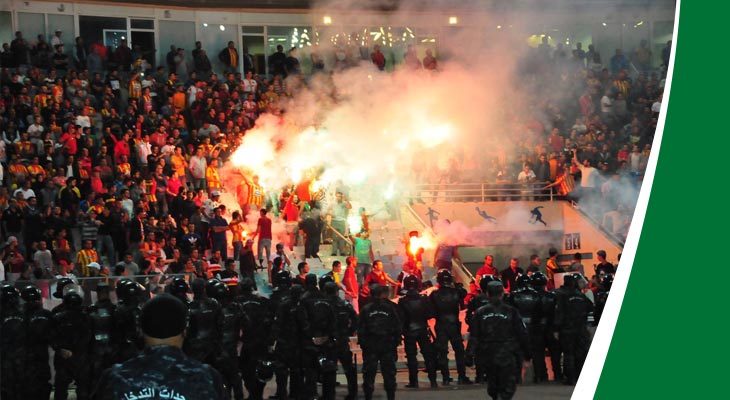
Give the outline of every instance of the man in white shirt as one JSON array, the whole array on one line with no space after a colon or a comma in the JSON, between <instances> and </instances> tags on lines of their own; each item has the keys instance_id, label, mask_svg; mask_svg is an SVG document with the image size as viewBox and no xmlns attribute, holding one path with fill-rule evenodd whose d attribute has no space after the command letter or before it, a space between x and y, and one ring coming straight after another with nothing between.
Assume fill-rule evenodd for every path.
<instances>
[{"instance_id":1,"label":"man in white shirt","mask_svg":"<svg viewBox=\"0 0 730 400\"><path fill-rule=\"evenodd\" d=\"M148 161L148 157L152 152L149 134L143 134L143 140L137 146L137 154L141 169L145 172L147 171Z\"/></svg>"},{"instance_id":2,"label":"man in white shirt","mask_svg":"<svg viewBox=\"0 0 730 400\"><path fill-rule=\"evenodd\" d=\"M581 172L580 193L580 197L591 197L596 194L596 180L598 176L598 171L591 165L591 161L588 157L580 164L577 154L577 150L574 150L572 161Z\"/></svg>"},{"instance_id":3,"label":"man in white shirt","mask_svg":"<svg viewBox=\"0 0 730 400\"><path fill-rule=\"evenodd\" d=\"M196 151L195 155L192 156L189 163L189 169L191 173L193 180L193 184L195 189L207 189L206 179L207 161L203 154L203 150L199 147Z\"/></svg>"},{"instance_id":4,"label":"man in white shirt","mask_svg":"<svg viewBox=\"0 0 730 400\"><path fill-rule=\"evenodd\" d=\"M50 275L53 268L53 258L52 253L48 250L46 241L42 240L38 244L38 249L33 255L33 259L35 266L41 268L45 271Z\"/></svg>"},{"instance_id":5,"label":"man in white shirt","mask_svg":"<svg viewBox=\"0 0 730 400\"><path fill-rule=\"evenodd\" d=\"M534 195L533 188L529 184L536 181L536 176L534 172L531 168L529 164L524 164L523 169L518 175L517 181L526 186L520 190L523 196L523 200L534 200Z\"/></svg>"},{"instance_id":6,"label":"man in white shirt","mask_svg":"<svg viewBox=\"0 0 730 400\"><path fill-rule=\"evenodd\" d=\"M51 48L56 48L57 45L62 45L64 44L62 38L61 39L62 32L60 29L56 29L55 34L51 39L50 44L51 44Z\"/></svg>"},{"instance_id":7,"label":"man in white shirt","mask_svg":"<svg viewBox=\"0 0 730 400\"><path fill-rule=\"evenodd\" d=\"M244 94L246 95L251 94L255 94L257 90L257 82L254 78L253 80L253 75L252 71L247 71L245 79L242 80L241 85L243 86Z\"/></svg>"},{"instance_id":8,"label":"man in white shirt","mask_svg":"<svg viewBox=\"0 0 730 400\"><path fill-rule=\"evenodd\" d=\"M244 115L248 118L250 123L253 124L253 122L256 118L257 105L254 99L254 95L251 93L249 93L246 100L244 100L243 105L243 109Z\"/></svg>"}]
</instances>

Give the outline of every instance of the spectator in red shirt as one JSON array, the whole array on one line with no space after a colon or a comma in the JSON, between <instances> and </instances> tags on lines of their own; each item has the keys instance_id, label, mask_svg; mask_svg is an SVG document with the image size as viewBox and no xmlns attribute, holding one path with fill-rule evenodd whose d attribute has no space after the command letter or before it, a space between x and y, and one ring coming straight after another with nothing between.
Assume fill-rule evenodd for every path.
<instances>
[{"instance_id":1,"label":"spectator in red shirt","mask_svg":"<svg viewBox=\"0 0 730 400\"><path fill-rule=\"evenodd\" d=\"M272 221L267 216L267 210L263 207L260 211L260 217L257 223L257 228L253 236L254 237L258 236L257 254L260 265L263 267L263 261L267 259L269 274L271 271L271 261L270 263L271 255L272 229ZM263 257L262 250L266 250L266 257Z\"/></svg>"},{"instance_id":2,"label":"spectator in red shirt","mask_svg":"<svg viewBox=\"0 0 730 400\"><path fill-rule=\"evenodd\" d=\"M373 63L376 65L379 70L384 71L386 62L384 54L381 52L380 47L379 45L374 45L374 50L371 54L371 58Z\"/></svg>"}]
</instances>

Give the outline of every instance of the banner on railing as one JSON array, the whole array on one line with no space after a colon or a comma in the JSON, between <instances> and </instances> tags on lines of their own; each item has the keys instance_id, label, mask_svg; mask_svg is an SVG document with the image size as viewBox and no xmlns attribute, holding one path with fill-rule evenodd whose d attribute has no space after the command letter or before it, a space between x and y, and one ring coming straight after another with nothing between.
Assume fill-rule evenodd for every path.
<instances>
[{"instance_id":1,"label":"banner on railing","mask_svg":"<svg viewBox=\"0 0 730 400\"><path fill-rule=\"evenodd\" d=\"M435 230L450 230L443 225L446 220L473 232L513 232L546 231L560 231L564 230L563 217L563 203L532 201L515 201L513 202L440 202L420 204L413 204L412 208L424 222Z\"/></svg>"}]
</instances>

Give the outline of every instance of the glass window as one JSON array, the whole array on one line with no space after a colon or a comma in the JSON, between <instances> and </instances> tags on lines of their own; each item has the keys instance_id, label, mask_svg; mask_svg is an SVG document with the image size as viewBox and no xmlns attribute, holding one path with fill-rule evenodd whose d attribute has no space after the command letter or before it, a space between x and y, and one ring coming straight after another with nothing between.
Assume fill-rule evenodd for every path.
<instances>
[{"instance_id":1,"label":"glass window","mask_svg":"<svg viewBox=\"0 0 730 400\"><path fill-rule=\"evenodd\" d=\"M242 33L245 34L258 34L263 35L264 31L264 27L262 26L242 26Z\"/></svg>"},{"instance_id":2,"label":"glass window","mask_svg":"<svg viewBox=\"0 0 730 400\"><path fill-rule=\"evenodd\" d=\"M0 43L9 43L15 38L14 33L12 29L12 17L11 12L7 11L0 11ZM31 35L30 39L35 39Z\"/></svg>"},{"instance_id":3,"label":"glass window","mask_svg":"<svg viewBox=\"0 0 730 400\"><path fill-rule=\"evenodd\" d=\"M107 54L110 54L117 48L112 45L118 42L122 37L127 38L126 32L127 26L126 18L101 17L93 16L79 16L79 36L83 37L87 46L97 42L102 43L107 47ZM105 43L105 30L107 34Z\"/></svg>"},{"instance_id":4,"label":"glass window","mask_svg":"<svg viewBox=\"0 0 730 400\"><path fill-rule=\"evenodd\" d=\"M201 36L197 39L202 42L208 54L214 72L221 74L224 70L225 66L220 60L218 55L223 49L227 47L229 41L233 41L234 45L238 52L238 66L237 70L242 71L241 65L242 61L241 56L241 50L238 46L237 31L237 26L233 25L225 25L204 23L200 28Z\"/></svg>"},{"instance_id":5,"label":"glass window","mask_svg":"<svg viewBox=\"0 0 730 400\"><path fill-rule=\"evenodd\" d=\"M44 35L49 42L51 38L46 36L45 18L43 14L39 13L26 13L20 12L17 14L18 20L18 25L17 29L23 33L23 37L30 41L36 38L40 34Z\"/></svg>"},{"instance_id":6,"label":"glass window","mask_svg":"<svg viewBox=\"0 0 730 400\"><path fill-rule=\"evenodd\" d=\"M632 71L636 69L642 71L646 71L651 68L652 58L652 54L651 47L649 43L650 29L650 25L648 21L642 20L637 20L623 23L623 43L624 53L632 63Z\"/></svg>"},{"instance_id":7,"label":"glass window","mask_svg":"<svg viewBox=\"0 0 730 400\"><path fill-rule=\"evenodd\" d=\"M292 49L296 49L295 56L299 61L303 73L308 75L311 71L311 50L314 40L311 27L305 27L299 26L295 27L289 26L285 27L279 26L270 26L267 30L267 56L276 53L278 46L282 46L284 53L288 55Z\"/></svg>"},{"instance_id":8,"label":"glass window","mask_svg":"<svg viewBox=\"0 0 730 400\"><path fill-rule=\"evenodd\" d=\"M132 29L146 29L153 30L154 28L154 20L148 19L131 19L130 21L130 25Z\"/></svg>"},{"instance_id":9,"label":"glass window","mask_svg":"<svg viewBox=\"0 0 730 400\"><path fill-rule=\"evenodd\" d=\"M72 15L48 14L47 18L48 22L49 34L53 35L58 28L62 31L62 37L64 45L64 51L69 54L73 51L73 47L75 42L74 32L75 32L74 18Z\"/></svg>"},{"instance_id":10,"label":"glass window","mask_svg":"<svg viewBox=\"0 0 730 400\"><path fill-rule=\"evenodd\" d=\"M662 52L667 45L667 42L673 40L673 31L674 25L673 21L655 21L653 24L652 47L653 57L653 65L656 67L661 67L663 63L662 58Z\"/></svg>"},{"instance_id":11,"label":"glass window","mask_svg":"<svg viewBox=\"0 0 730 400\"><path fill-rule=\"evenodd\" d=\"M244 34L242 37L243 48L247 49L253 60L253 74L263 74L266 70L266 48L263 35L250 35ZM242 50L242 57L244 52Z\"/></svg>"},{"instance_id":12,"label":"glass window","mask_svg":"<svg viewBox=\"0 0 730 400\"><path fill-rule=\"evenodd\" d=\"M597 52L600 54L601 62L604 67L610 68L610 59L614 56L617 49L621 49L623 52L622 35L623 28L621 23L613 22L605 22L601 23L593 24L592 35L593 43Z\"/></svg>"},{"instance_id":13,"label":"glass window","mask_svg":"<svg viewBox=\"0 0 730 400\"><path fill-rule=\"evenodd\" d=\"M167 67L166 59L167 55L170 51L170 46L174 45L179 48L181 47L185 49L187 58L189 63L193 61L191 52L195 47L194 45L196 40L195 33L195 22L189 22L179 21L159 20L159 49L157 53L158 65ZM207 47L205 42L203 42L203 49L205 49L211 64L217 56L217 52L213 52Z\"/></svg>"}]
</instances>

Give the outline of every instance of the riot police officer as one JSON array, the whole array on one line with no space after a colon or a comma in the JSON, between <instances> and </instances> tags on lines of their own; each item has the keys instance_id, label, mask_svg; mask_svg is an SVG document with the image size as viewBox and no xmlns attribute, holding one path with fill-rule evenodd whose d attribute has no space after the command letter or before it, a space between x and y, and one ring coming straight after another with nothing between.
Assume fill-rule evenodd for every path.
<instances>
[{"instance_id":1,"label":"riot police officer","mask_svg":"<svg viewBox=\"0 0 730 400\"><path fill-rule=\"evenodd\" d=\"M276 314L276 311L281 303L289 296L289 292L292 284L292 280L290 271L280 270L275 273L272 279L274 287L272 292L269 297L271 309L273 314Z\"/></svg>"},{"instance_id":2,"label":"riot police officer","mask_svg":"<svg viewBox=\"0 0 730 400\"><path fill-rule=\"evenodd\" d=\"M599 289L596 295L595 312L595 325L597 326L599 322L606 304L610 291L613 281L613 275L607 274L601 277Z\"/></svg>"},{"instance_id":3,"label":"riot police officer","mask_svg":"<svg viewBox=\"0 0 730 400\"><path fill-rule=\"evenodd\" d=\"M402 324L395 304L388 299L389 290L386 286L374 285L371 290L372 300L361 310L358 326L358 341L362 350L363 358L362 372L363 376L363 389L366 400L371 400L373 394L375 377L379 363L388 400L395 400L396 382L396 373L397 347L401 341Z\"/></svg>"},{"instance_id":4,"label":"riot police officer","mask_svg":"<svg viewBox=\"0 0 730 400\"><path fill-rule=\"evenodd\" d=\"M185 303L186 305L190 303L190 300L188 296L188 292L190 291L190 287L185 279L181 277L176 277L165 287L168 293L176 297Z\"/></svg>"},{"instance_id":5,"label":"riot police officer","mask_svg":"<svg viewBox=\"0 0 730 400\"><path fill-rule=\"evenodd\" d=\"M546 348L550 350L553 373L557 380L561 379L560 355L559 342L552 336L555 306L555 294L551 291L549 292L545 290L548 283L547 275L539 271L530 275L530 284L536 291L539 298L539 317L533 317L533 329L530 333L531 348L533 356L534 383L546 382L548 379L547 366L545 362Z\"/></svg>"},{"instance_id":6,"label":"riot police officer","mask_svg":"<svg viewBox=\"0 0 730 400\"><path fill-rule=\"evenodd\" d=\"M116 292L118 301L116 310L113 315L114 327L112 338L116 352L115 362L121 363L135 356L143 347L143 341L141 332L139 328L139 317L141 310L139 293L140 289L137 283L129 279L123 279L117 282Z\"/></svg>"},{"instance_id":7,"label":"riot police officer","mask_svg":"<svg viewBox=\"0 0 730 400\"><path fill-rule=\"evenodd\" d=\"M243 344L239 359L239 363L245 387L249 393L249 400L262 400L265 383L256 378L256 367L260 360L268 359L269 348L272 344L271 335L271 327L273 319L267 299L254 293L255 286L253 280L247 276L240 281L239 294L233 301L240 304L243 314L242 337Z\"/></svg>"},{"instance_id":8,"label":"riot police officer","mask_svg":"<svg viewBox=\"0 0 730 400\"><path fill-rule=\"evenodd\" d=\"M530 284L531 280L530 277L524 274L519 274L515 280L515 286L510 295L508 304L514 307L518 310L527 329L531 344L531 349L534 342L532 338L538 334L539 330L536 322L539 320L541 311L539 294ZM520 368L521 359L516 363ZM518 379L521 383L521 370ZM532 353L529 358L533 358Z\"/></svg>"},{"instance_id":9,"label":"riot police officer","mask_svg":"<svg viewBox=\"0 0 730 400\"><path fill-rule=\"evenodd\" d=\"M478 309L473 318L469 340L469 357L475 356L477 364L481 364L486 371L487 381L487 393L494 399L511 399L516 391L519 368L517 364L518 357L524 357L525 361L529 361L529 341L526 328L518 311L504 302L504 288L501 282L496 281L487 283L487 291L490 303Z\"/></svg>"},{"instance_id":10,"label":"riot police officer","mask_svg":"<svg viewBox=\"0 0 730 400\"><path fill-rule=\"evenodd\" d=\"M465 316L465 321L469 327L468 330L470 333L474 315L479 308L489 303L489 298L487 294L487 286L489 282L501 280L493 275L483 275L479 281L480 293L470 299L467 305L467 310ZM468 366L475 365L476 371L475 383L479 384L485 381L484 372L481 366L475 364L473 358L467 358L464 363ZM467 347L467 353L471 353L469 351Z\"/></svg>"},{"instance_id":11,"label":"riot police officer","mask_svg":"<svg viewBox=\"0 0 730 400\"><path fill-rule=\"evenodd\" d=\"M575 384L588 351L589 345L589 334L587 328L589 314L593 309L593 303L578 289L576 284L577 280L583 278L578 274L572 274L572 279L560 289L566 288L557 298L555 312L555 328L563 355L564 384L569 385Z\"/></svg>"},{"instance_id":12,"label":"riot police officer","mask_svg":"<svg viewBox=\"0 0 730 400\"><path fill-rule=\"evenodd\" d=\"M23 390L24 354L26 330L25 318L20 303L20 293L16 288L8 284L2 284L0 291L0 351L2 351L0 374L0 398L5 399L21 399Z\"/></svg>"},{"instance_id":13,"label":"riot police officer","mask_svg":"<svg viewBox=\"0 0 730 400\"><path fill-rule=\"evenodd\" d=\"M333 281L328 281L320 285L331 303L335 313L337 329L335 335L335 357L343 367L347 381L348 389L346 400L354 400L357 396L357 374L356 367L353 362L353 355L350 349L350 337L353 336L357 329L357 315L351 304L338 296L339 286Z\"/></svg>"},{"instance_id":14,"label":"riot police officer","mask_svg":"<svg viewBox=\"0 0 730 400\"><path fill-rule=\"evenodd\" d=\"M181 349L187 317L187 306L178 299L168 294L160 294L146 302L142 308L139 320L145 343L145 350L135 357L121 364L115 365L104 372L94 394L96 400L141 399L194 399L221 400L229 398L224 389L223 380L218 372L209 366L186 356Z\"/></svg>"},{"instance_id":15,"label":"riot police officer","mask_svg":"<svg viewBox=\"0 0 730 400\"><path fill-rule=\"evenodd\" d=\"M25 344L25 370L26 378L24 386L24 398L32 400L49 398L51 390L50 380L51 374L48 348L52 338L53 324L51 311L44 309L42 303L42 291L34 285L27 285L21 292L21 297L25 302L26 337Z\"/></svg>"},{"instance_id":16,"label":"riot police officer","mask_svg":"<svg viewBox=\"0 0 730 400\"><path fill-rule=\"evenodd\" d=\"M86 310L91 320L92 332L93 333L90 352L91 372L91 387L95 386L102 372L113 364L116 352L112 338L112 334L114 327L114 315L117 307L111 302L109 295L109 286L106 282L101 282L96 285L97 301Z\"/></svg>"},{"instance_id":17,"label":"riot police officer","mask_svg":"<svg viewBox=\"0 0 730 400\"><path fill-rule=\"evenodd\" d=\"M63 299L63 291L66 286L70 285L74 285L74 281L70 278L60 278L56 283L56 289L52 295L55 299ZM53 312L59 311L63 309L63 303L62 303L53 308Z\"/></svg>"},{"instance_id":18,"label":"riot police officer","mask_svg":"<svg viewBox=\"0 0 730 400\"><path fill-rule=\"evenodd\" d=\"M322 385L322 399L333 400L335 396L336 374L337 368L335 352L335 342L337 330L337 321L334 309L329 301L319 290L317 286L317 276L309 273L304 279L305 291L301 296L297 312L297 324L300 334L301 355L304 384L301 391L304 398L317 398L317 382L321 377Z\"/></svg>"},{"instance_id":19,"label":"riot police officer","mask_svg":"<svg viewBox=\"0 0 730 400\"><path fill-rule=\"evenodd\" d=\"M429 297L434 306L436 322L436 339L435 344L438 362L442 375L444 385L448 385L450 381L448 363L448 348L449 342L454 350L457 368L459 384L470 384L474 383L466 376L465 367L463 338L461 332L461 322L459 318L459 312L464 306L464 300L467 293L462 286L454 287L453 277L449 269L441 269L437 274L438 289L432 292Z\"/></svg>"},{"instance_id":20,"label":"riot police officer","mask_svg":"<svg viewBox=\"0 0 730 400\"><path fill-rule=\"evenodd\" d=\"M235 400L243 400L243 389L241 381L241 376L236 362L238 354L237 348L241 338L241 328L243 315L239 304L232 302L232 296L227 285L224 283L215 279L208 280L207 293L209 298L214 299L221 304L222 319L221 332L221 350L217 356L214 365L222 375L228 388L232 389Z\"/></svg>"},{"instance_id":21,"label":"riot police officer","mask_svg":"<svg viewBox=\"0 0 730 400\"><path fill-rule=\"evenodd\" d=\"M432 341L430 328L427 321L434 317L433 307L428 297L419 293L421 283L417 275L408 275L403 280L405 295L399 299L398 306L403 321L403 336L409 374L409 382L406 387L415 389L419 386L417 377L418 369L417 351L419 347L424 359L431 388L437 388L436 373L436 355Z\"/></svg>"},{"instance_id":22,"label":"riot police officer","mask_svg":"<svg viewBox=\"0 0 730 400\"><path fill-rule=\"evenodd\" d=\"M91 340L91 320L82 305L83 298L75 285L64 285L63 303L54 309L53 318L55 329L55 334L51 344L55 352L54 357L55 382L54 387L54 399L65 400L68 395L68 387L72 381L76 381L76 393L77 399L82 400L88 399L90 390L89 383L89 374L88 351Z\"/></svg>"},{"instance_id":23,"label":"riot police officer","mask_svg":"<svg viewBox=\"0 0 730 400\"><path fill-rule=\"evenodd\" d=\"M184 343L183 348L186 354L192 358L204 363L213 364L215 356L220 352L221 342L221 332L223 317L220 304L214 299L206 297L206 281L200 278L196 278L192 284L192 288L194 299L188 305L189 312L188 316L189 320Z\"/></svg>"},{"instance_id":24,"label":"riot police officer","mask_svg":"<svg viewBox=\"0 0 730 400\"><path fill-rule=\"evenodd\" d=\"M277 389L276 393L277 399L286 399L290 396L297 397L301 391L302 381L301 360L299 342L300 337L296 325L297 309L300 297L303 293L303 287L297 284L291 285L292 278L288 271L279 271L277 285L292 286L288 291L288 296L283 297L276 309L275 318L272 329L276 341L274 352L276 362L275 369ZM287 394L287 379L289 383L289 394Z\"/></svg>"}]
</instances>

